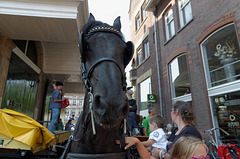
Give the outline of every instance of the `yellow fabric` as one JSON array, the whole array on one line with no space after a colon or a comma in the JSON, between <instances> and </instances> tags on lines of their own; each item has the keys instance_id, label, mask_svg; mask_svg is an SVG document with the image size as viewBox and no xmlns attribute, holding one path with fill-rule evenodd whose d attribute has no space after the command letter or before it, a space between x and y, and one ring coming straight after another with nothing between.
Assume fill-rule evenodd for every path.
<instances>
[{"instance_id":1,"label":"yellow fabric","mask_svg":"<svg viewBox=\"0 0 240 159\"><path fill-rule=\"evenodd\" d=\"M43 149L45 149L47 144L51 142L55 137L48 129L43 126L33 119L29 117L24 114L11 110L7 109L0 109L0 133L10 138L14 137L13 139L28 145L33 149L38 145L41 144Z\"/></svg>"}]
</instances>

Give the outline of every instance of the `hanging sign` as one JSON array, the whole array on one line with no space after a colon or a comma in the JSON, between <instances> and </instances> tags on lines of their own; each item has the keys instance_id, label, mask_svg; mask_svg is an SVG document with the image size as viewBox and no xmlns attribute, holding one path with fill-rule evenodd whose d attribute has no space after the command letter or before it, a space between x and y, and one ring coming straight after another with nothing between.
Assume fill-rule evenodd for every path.
<instances>
[{"instance_id":1,"label":"hanging sign","mask_svg":"<svg viewBox=\"0 0 240 159\"><path fill-rule=\"evenodd\" d=\"M150 103L157 103L157 96L154 94L147 94L147 102Z\"/></svg>"}]
</instances>

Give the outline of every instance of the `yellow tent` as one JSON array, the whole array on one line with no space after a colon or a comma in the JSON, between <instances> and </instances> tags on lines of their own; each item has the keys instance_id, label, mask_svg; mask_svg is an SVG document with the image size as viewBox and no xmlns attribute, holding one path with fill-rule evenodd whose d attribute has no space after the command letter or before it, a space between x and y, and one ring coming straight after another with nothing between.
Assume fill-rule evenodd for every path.
<instances>
[{"instance_id":1,"label":"yellow tent","mask_svg":"<svg viewBox=\"0 0 240 159\"><path fill-rule=\"evenodd\" d=\"M17 141L25 144L29 146L34 150L37 146L41 146L42 149L45 149L47 144L51 142L55 137L50 131L33 119L29 117L24 114L11 110L7 109L0 109L0 134L2 134Z\"/></svg>"}]
</instances>

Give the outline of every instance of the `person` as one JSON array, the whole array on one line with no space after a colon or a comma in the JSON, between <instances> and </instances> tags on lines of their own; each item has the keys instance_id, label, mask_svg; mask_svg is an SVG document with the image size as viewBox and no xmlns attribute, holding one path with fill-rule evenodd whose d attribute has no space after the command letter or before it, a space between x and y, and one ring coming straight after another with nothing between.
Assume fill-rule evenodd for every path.
<instances>
[{"instance_id":1,"label":"person","mask_svg":"<svg viewBox=\"0 0 240 159\"><path fill-rule=\"evenodd\" d=\"M130 124L130 131L135 135L141 134L140 133L138 129L136 114L137 108L136 100L132 98L133 92L130 88L127 92L127 96L129 103L129 114L128 116Z\"/></svg>"},{"instance_id":2,"label":"person","mask_svg":"<svg viewBox=\"0 0 240 159\"><path fill-rule=\"evenodd\" d=\"M167 152L170 150L178 139L183 136L191 136L199 139L202 140L202 136L200 134L192 124L193 124L194 120L194 116L193 111L189 103L182 101L177 101L173 106L171 113L172 122L178 126L174 129L173 129L172 133L169 138L169 141L167 147ZM153 154L156 155L161 155L160 157L165 156L163 155L167 153L163 151L160 153L159 154L160 150L158 150L154 149Z\"/></svg>"},{"instance_id":3,"label":"person","mask_svg":"<svg viewBox=\"0 0 240 159\"><path fill-rule=\"evenodd\" d=\"M184 95L192 93L190 91L190 88L187 88L185 93L184 94Z\"/></svg>"},{"instance_id":4,"label":"person","mask_svg":"<svg viewBox=\"0 0 240 159\"><path fill-rule=\"evenodd\" d=\"M71 131L72 125L71 121L72 122L71 118L66 124L65 127L65 131Z\"/></svg>"},{"instance_id":5,"label":"person","mask_svg":"<svg viewBox=\"0 0 240 159\"><path fill-rule=\"evenodd\" d=\"M188 158L197 159L207 159L210 157L208 156L207 155L208 149L206 145L199 139L198 138L182 136L182 137L179 138L174 145L174 146L169 156L170 159L190 159Z\"/></svg>"},{"instance_id":6,"label":"person","mask_svg":"<svg viewBox=\"0 0 240 159\"><path fill-rule=\"evenodd\" d=\"M63 123L61 118L59 118L57 130L62 131L63 129Z\"/></svg>"},{"instance_id":7,"label":"person","mask_svg":"<svg viewBox=\"0 0 240 159\"><path fill-rule=\"evenodd\" d=\"M57 82L56 83L56 89L53 91L50 103L50 108L49 106L50 110L51 108L52 116L49 127L49 131L53 134L55 134L55 130L56 126L60 113L62 101L64 101L64 99L62 99L61 92L63 88L63 83L59 81Z\"/></svg>"},{"instance_id":8,"label":"person","mask_svg":"<svg viewBox=\"0 0 240 159\"><path fill-rule=\"evenodd\" d=\"M208 150L207 146L199 139L198 138L182 136L178 140L174 145L171 152L170 152L169 156L166 156L165 159L201 159L208 159L209 157L207 154ZM127 144L124 148L125 150L134 145L136 146L138 152L141 159L156 159L156 158L150 155L150 154L138 138L132 137L126 137L125 139L125 143ZM119 144L120 142L119 140L115 141Z\"/></svg>"},{"instance_id":9,"label":"person","mask_svg":"<svg viewBox=\"0 0 240 159\"><path fill-rule=\"evenodd\" d=\"M164 151L166 151L166 146L168 142L167 137L163 129L164 125L164 123L163 118L159 115L155 115L149 119L149 127L151 132L147 141L143 141L142 143L145 147L149 147L151 152L154 148L160 149Z\"/></svg>"},{"instance_id":10,"label":"person","mask_svg":"<svg viewBox=\"0 0 240 159\"><path fill-rule=\"evenodd\" d=\"M148 122L150 118L156 114L156 112L155 108L151 107L149 107L148 111L149 115L143 120L143 130L144 136L149 136L149 135L151 132L149 128L149 123Z\"/></svg>"},{"instance_id":11,"label":"person","mask_svg":"<svg viewBox=\"0 0 240 159\"><path fill-rule=\"evenodd\" d=\"M75 115L73 114L71 118L71 120L75 120Z\"/></svg>"}]
</instances>

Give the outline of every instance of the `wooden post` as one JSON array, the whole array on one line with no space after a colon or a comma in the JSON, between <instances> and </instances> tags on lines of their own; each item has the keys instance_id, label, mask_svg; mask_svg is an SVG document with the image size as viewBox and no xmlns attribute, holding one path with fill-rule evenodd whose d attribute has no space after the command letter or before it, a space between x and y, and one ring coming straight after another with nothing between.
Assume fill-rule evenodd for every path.
<instances>
[{"instance_id":1,"label":"wooden post","mask_svg":"<svg viewBox=\"0 0 240 159\"><path fill-rule=\"evenodd\" d=\"M10 60L12 52L12 51L16 46L12 40L7 37L0 37L0 73L1 71L0 76L0 107L1 109L2 101L3 97L6 83L8 72Z\"/></svg>"}]
</instances>

